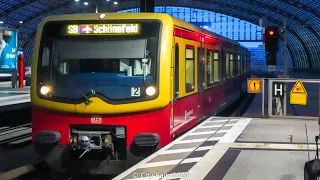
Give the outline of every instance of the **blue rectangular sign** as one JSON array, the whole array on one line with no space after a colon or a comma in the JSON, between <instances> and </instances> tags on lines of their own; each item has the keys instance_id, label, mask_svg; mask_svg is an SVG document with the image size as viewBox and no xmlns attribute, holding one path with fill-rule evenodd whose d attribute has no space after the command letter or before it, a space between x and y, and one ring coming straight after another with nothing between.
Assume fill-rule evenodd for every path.
<instances>
[{"instance_id":1,"label":"blue rectangular sign","mask_svg":"<svg viewBox=\"0 0 320 180\"><path fill-rule=\"evenodd\" d=\"M16 71L17 51L17 31L9 29L0 29L0 71L4 72L11 71Z\"/></svg>"}]
</instances>

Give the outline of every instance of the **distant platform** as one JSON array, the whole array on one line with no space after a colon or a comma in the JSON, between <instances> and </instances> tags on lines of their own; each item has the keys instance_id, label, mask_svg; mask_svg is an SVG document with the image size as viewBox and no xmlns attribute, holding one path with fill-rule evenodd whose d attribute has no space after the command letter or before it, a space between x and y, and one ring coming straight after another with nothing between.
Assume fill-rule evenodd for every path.
<instances>
[{"instance_id":1,"label":"distant platform","mask_svg":"<svg viewBox=\"0 0 320 180\"><path fill-rule=\"evenodd\" d=\"M22 88L11 88L11 84L10 83L10 87L7 86L5 86L9 84L7 82L5 83L2 82L0 85L0 112L23 108L29 106L30 106L30 86L26 86Z\"/></svg>"},{"instance_id":2,"label":"distant platform","mask_svg":"<svg viewBox=\"0 0 320 180\"><path fill-rule=\"evenodd\" d=\"M315 156L314 136L319 135L317 121L309 120L267 119L249 118L211 117L196 127L174 141L113 179L151 179L179 179L188 179L192 180L197 179L216 180L281 179L303 179L303 172L304 164L308 159L308 149L305 131L305 123L307 124L310 153L310 159Z\"/></svg>"}]
</instances>

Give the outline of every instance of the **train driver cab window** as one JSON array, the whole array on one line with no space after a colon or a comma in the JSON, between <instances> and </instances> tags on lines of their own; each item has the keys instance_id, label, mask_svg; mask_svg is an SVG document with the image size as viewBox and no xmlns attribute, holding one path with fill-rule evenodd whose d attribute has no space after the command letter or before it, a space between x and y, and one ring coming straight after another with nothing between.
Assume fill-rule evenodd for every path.
<instances>
[{"instance_id":1,"label":"train driver cab window","mask_svg":"<svg viewBox=\"0 0 320 180\"><path fill-rule=\"evenodd\" d=\"M214 54L214 83L216 83L214 84L219 83L219 52L215 51Z\"/></svg>"},{"instance_id":2,"label":"train driver cab window","mask_svg":"<svg viewBox=\"0 0 320 180\"><path fill-rule=\"evenodd\" d=\"M239 76L241 73L240 59L240 55L237 55L237 72Z\"/></svg>"},{"instance_id":3,"label":"train driver cab window","mask_svg":"<svg viewBox=\"0 0 320 180\"><path fill-rule=\"evenodd\" d=\"M49 48L48 47L44 47L43 49L42 58L42 66L41 64L42 67L49 66L50 54Z\"/></svg>"},{"instance_id":4,"label":"train driver cab window","mask_svg":"<svg viewBox=\"0 0 320 180\"><path fill-rule=\"evenodd\" d=\"M50 58L51 49L49 47L45 46L44 45L42 52L42 57L41 55L42 59L41 64L40 63L41 68L38 69L38 73L40 74L44 74L47 75L52 74L53 71L52 71L50 67L51 59L50 61L51 56ZM39 77L39 80L44 81L42 77Z\"/></svg>"},{"instance_id":5,"label":"train driver cab window","mask_svg":"<svg viewBox=\"0 0 320 180\"><path fill-rule=\"evenodd\" d=\"M233 77L234 77L234 59L233 54L230 54L230 76Z\"/></svg>"},{"instance_id":6,"label":"train driver cab window","mask_svg":"<svg viewBox=\"0 0 320 180\"><path fill-rule=\"evenodd\" d=\"M225 54L226 62L226 66L225 71L226 71L225 75L226 79L230 78L230 68L229 59L230 61L229 57L230 59L230 54L228 53Z\"/></svg>"},{"instance_id":7,"label":"train driver cab window","mask_svg":"<svg viewBox=\"0 0 320 180\"><path fill-rule=\"evenodd\" d=\"M195 58L194 51L195 53L194 46L187 45L186 48L186 53L185 70L185 83L186 93L194 91L195 85L195 65L194 60L195 62Z\"/></svg>"},{"instance_id":8,"label":"train driver cab window","mask_svg":"<svg viewBox=\"0 0 320 180\"><path fill-rule=\"evenodd\" d=\"M207 87L208 87L212 86L214 82L213 79L213 59L212 50L209 50L208 48L207 53L207 69L206 67L207 73L206 72L207 76Z\"/></svg>"}]
</instances>

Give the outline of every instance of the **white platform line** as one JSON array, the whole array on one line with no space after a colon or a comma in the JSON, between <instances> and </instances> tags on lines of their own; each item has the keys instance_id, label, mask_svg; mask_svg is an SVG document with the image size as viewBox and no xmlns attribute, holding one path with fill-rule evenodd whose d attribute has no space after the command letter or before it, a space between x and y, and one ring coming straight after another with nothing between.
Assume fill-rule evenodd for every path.
<instances>
[{"instance_id":1,"label":"white platform line","mask_svg":"<svg viewBox=\"0 0 320 180\"><path fill-rule=\"evenodd\" d=\"M223 125L214 125L204 126L198 127L198 129L207 128L218 128L223 126L224 127L228 127L236 125L234 124L227 124Z\"/></svg>"},{"instance_id":2,"label":"white platform line","mask_svg":"<svg viewBox=\"0 0 320 180\"><path fill-rule=\"evenodd\" d=\"M157 162L147 163L142 166L139 167L139 169L146 168L157 167L164 166L175 165L182 161L184 159L178 159L176 160L163 161Z\"/></svg>"},{"instance_id":3,"label":"white platform line","mask_svg":"<svg viewBox=\"0 0 320 180\"><path fill-rule=\"evenodd\" d=\"M23 94L21 95L16 95L4 97L0 97L0 101L5 100L13 99L22 98L27 97L25 98L30 97L30 94Z\"/></svg>"},{"instance_id":4,"label":"white platform line","mask_svg":"<svg viewBox=\"0 0 320 180\"><path fill-rule=\"evenodd\" d=\"M227 119L223 120L217 120L213 119L208 122L209 123L213 123L224 122L228 122L229 121L230 122L239 121L239 119L229 119L231 120Z\"/></svg>"},{"instance_id":5,"label":"white platform line","mask_svg":"<svg viewBox=\"0 0 320 180\"><path fill-rule=\"evenodd\" d=\"M0 104L0 108L1 106L5 106L19 104L30 102L30 99L25 99L21 100L13 101L9 101L1 103Z\"/></svg>"},{"instance_id":6,"label":"white platform line","mask_svg":"<svg viewBox=\"0 0 320 180\"><path fill-rule=\"evenodd\" d=\"M226 122L228 121L228 119L222 120L217 120L213 119L208 122L209 123L213 123Z\"/></svg>"},{"instance_id":7,"label":"white platform line","mask_svg":"<svg viewBox=\"0 0 320 180\"><path fill-rule=\"evenodd\" d=\"M205 146L201 147L199 147L195 150L198 151L209 150L214 146Z\"/></svg>"},{"instance_id":8,"label":"white platform line","mask_svg":"<svg viewBox=\"0 0 320 180\"><path fill-rule=\"evenodd\" d=\"M218 141L222 138L224 137L213 137L211 138L210 138L206 141Z\"/></svg>"},{"instance_id":9,"label":"white platform line","mask_svg":"<svg viewBox=\"0 0 320 180\"><path fill-rule=\"evenodd\" d=\"M257 143L232 143L228 146L232 148L245 148L262 149L280 149L297 150L308 150L308 146L305 144L275 144ZM316 150L316 145L309 145L309 150Z\"/></svg>"},{"instance_id":10,"label":"white platform line","mask_svg":"<svg viewBox=\"0 0 320 180\"><path fill-rule=\"evenodd\" d=\"M169 154L182 153L187 152L191 152L197 148L188 148L186 149L181 149L167 150L163 152L159 153L159 155Z\"/></svg>"},{"instance_id":11,"label":"white platform line","mask_svg":"<svg viewBox=\"0 0 320 180\"><path fill-rule=\"evenodd\" d=\"M196 157L198 158L191 158L181 159L173 160L163 161L147 163L142 166L141 165L139 169L145 168L158 167L163 166L176 165L180 163L181 164L197 162L202 158L200 157Z\"/></svg>"},{"instance_id":12,"label":"white platform line","mask_svg":"<svg viewBox=\"0 0 320 180\"><path fill-rule=\"evenodd\" d=\"M199 142L203 142L207 140L207 138L202 138L200 139L187 140L179 141L175 142L175 144L179 144L192 143Z\"/></svg>"},{"instance_id":13,"label":"white platform line","mask_svg":"<svg viewBox=\"0 0 320 180\"><path fill-rule=\"evenodd\" d=\"M17 93L15 94L24 93L30 93L30 91L12 91L4 90L0 90L0 93Z\"/></svg>"},{"instance_id":14,"label":"white platform line","mask_svg":"<svg viewBox=\"0 0 320 180\"><path fill-rule=\"evenodd\" d=\"M198 142L213 141L218 141L223 137L213 137L211 138L204 138L198 139L188 140L178 141L173 144L179 144L194 143Z\"/></svg>"},{"instance_id":15,"label":"white platform line","mask_svg":"<svg viewBox=\"0 0 320 180\"><path fill-rule=\"evenodd\" d=\"M194 132L190 134L189 135L189 136L194 135L199 135L212 134L216 133L216 131L207 131L203 132Z\"/></svg>"},{"instance_id":16,"label":"white platform line","mask_svg":"<svg viewBox=\"0 0 320 180\"><path fill-rule=\"evenodd\" d=\"M219 128L223 126L223 124L219 125L215 125L205 126L201 126L197 127L197 129L210 128Z\"/></svg>"},{"instance_id":17,"label":"white platform line","mask_svg":"<svg viewBox=\"0 0 320 180\"><path fill-rule=\"evenodd\" d=\"M200 159L203 157L197 157L195 158L188 158L182 161L180 164L191 163L197 162L201 160Z\"/></svg>"}]
</instances>

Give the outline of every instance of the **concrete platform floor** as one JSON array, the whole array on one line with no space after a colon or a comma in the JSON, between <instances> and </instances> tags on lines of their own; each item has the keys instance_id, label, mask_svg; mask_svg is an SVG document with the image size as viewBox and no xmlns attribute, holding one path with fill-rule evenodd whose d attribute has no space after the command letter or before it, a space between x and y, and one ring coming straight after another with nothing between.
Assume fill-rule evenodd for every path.
<instances>
[{"instance_id":1,"label":"concrete platform floor","mask_svg":"<svg viewBox=\"0 0 320 180\"><path fill-rule=\"evenodd\" d=\"M142 161L113 179L147 179L153 176L153 179L179 179L198 180L202 179L209 180L303 180L304 164L308 159L308 149L309 147L310 159L314 158L315 152L314 136L318 135L318 126L317 121L311 120L296 120L245 118L232 119L219 117L214 119L208 120L184 135L187 137L192 136L193 140L187 145L188 140L179 138L162 149ZM218 138L214 139L214 143L202 142L204 137L198 133L210 135L210 131L216 131L219 125L221 126L219 131L223 131ZM307 144L305 129L305 124L307 125L309 146ZM156 174L165 175L164 178L158 178ZM172 177L177 175L183 175L182 178ZM213 135L205 138L213 139ZM194 134L199 134L197 138ZM229 122L224 124L220 124L224 122ZM228 123L231 125L227 127Z\"/></svg>"},{"instance_id":2,"label":"concrete platform floor","mask_svg":"<svg viewBox=\"0 0 320 180\"><path fill-rule=\"evenodd\" d=\"M315 157L314 135L315 136L319 134L319 129L316 121L300 120L288 120L274 119L270 120L258 119L252 119L252 120L233 144L228 150L225 155L229 153L229 157L222 157L216 165L213 169L217 168L217 165L223 167L223 165L231 164L230 161L233 162L223 177L218 179L219 175L211 174L211 179L236 180L304 180L303 172L304 164L308 159L308 152L306 146L307 139L306 141L305 122L307 125L309 143L313 143L308 147L313 150L309 152L311 159ZM208 175L206 179L210 179ZM243 147L240 146L241 142Z\"/></svg>"}]
</instances>

